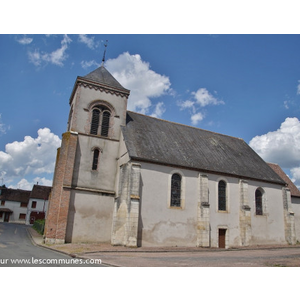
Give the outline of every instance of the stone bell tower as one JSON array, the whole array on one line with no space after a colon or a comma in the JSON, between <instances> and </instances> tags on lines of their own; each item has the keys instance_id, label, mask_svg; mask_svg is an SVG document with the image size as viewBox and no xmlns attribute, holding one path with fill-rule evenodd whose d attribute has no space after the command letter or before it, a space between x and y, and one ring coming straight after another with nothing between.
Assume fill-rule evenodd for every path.
<instances>
[{"instance_id":1,"label":"stone bell tower","mask_svg":"<svg viewBox=\"0 0 300 300\"><path fill-rule=\"evenodd\" d=\"M46 220L45 237L45 243L86 242L110 242L113 210L116 191L118 172L117 160L119 156L121 126L125 126L126 122L127 101L130 91L124 88L108 71L103 65L84 77L77 77L69 102L70 108L67 130L62 136L62 147L58 149L53 183L53 188Z\"/></svg>"}]
</instances>

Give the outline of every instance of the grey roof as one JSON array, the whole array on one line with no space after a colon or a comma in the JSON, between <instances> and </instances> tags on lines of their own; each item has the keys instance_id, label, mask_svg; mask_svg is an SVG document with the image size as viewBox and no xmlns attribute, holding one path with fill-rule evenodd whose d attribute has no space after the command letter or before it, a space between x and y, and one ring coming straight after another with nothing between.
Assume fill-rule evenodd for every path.
<instances>
[{"instance_id":1,"label":"grey roof","mask_svg":"<svg viewBox=\"0 0 300 300\"><path fill-rule=\"evenodd\" d=\"M170 122L131 112L127 112L127 116L126 127L122 127L122 131L129 155L132 159L193 169L206 172L210 172L229 175L247 179L253 179L275 183L286 184L268 165L244 140L192 127Z\"/></svg>"},{"instance_id":2,"label":"grey roof","mask_svg":"<svg viewBox=\"0 0 300 300\"><path fill-rule=\"evenodd\" d=\"M87 79L96 83L99 83L103 85L109 86L115 88L119 90L123 90L128 92L128 90L123 87L107 70L104 66L100 66L100 67L83 77L85 79Z\"/></svg>"}]
</instances>

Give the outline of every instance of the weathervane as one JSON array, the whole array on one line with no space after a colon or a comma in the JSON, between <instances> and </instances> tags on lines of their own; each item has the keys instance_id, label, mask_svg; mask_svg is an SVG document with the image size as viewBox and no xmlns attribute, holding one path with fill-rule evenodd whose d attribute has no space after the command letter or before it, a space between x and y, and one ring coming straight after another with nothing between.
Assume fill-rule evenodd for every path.
<instances>
[{"instance_id":1,"label":"weathervane","mask_svg":"<svg viewBox=\"0 0 300 300\"><path fill-rule=\"evenodd\" d=\"M107 39L105 45L104 43L105 49L104 50L102 62L102 66L103 66L105 61L105 57L107 45L108 40Z\"/></svg>"}]
</instances>

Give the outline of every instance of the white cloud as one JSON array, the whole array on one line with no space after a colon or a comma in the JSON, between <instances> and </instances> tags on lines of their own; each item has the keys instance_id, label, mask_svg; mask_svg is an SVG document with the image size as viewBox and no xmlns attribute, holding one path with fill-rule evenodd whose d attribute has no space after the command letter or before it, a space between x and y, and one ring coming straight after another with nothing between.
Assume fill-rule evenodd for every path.
<instances>
[{"instance_id":1,"label":"white cloud","mask_svg":"<svg viewBox=\"0 0 300 300\"><path fill-rule=\"evenodd\" d=\"M181 110L185 109L189 109L190 110L191 118L192 125L196 125L201 121L203 120L205 116L204 112L199 112L199 110L206 106L213 105L225 104L224 101L220 100L215 97L205 88L199 88L196 92L191 92L192 97L194 98L183 101L177 103Z\"/></svg>"},{"instance_id":2,"label":"white cloud","mask_svg":"<svg viewBox=\"0 0 300 300\"><path fill-rule=\"evenodd\" d=\"M34 50L33 52L31 51L28 52L29 61L35 65L36 66L40 66L42 61L41 55L39 51L40 50Z\"/></svg>"},{"instance_id":3,"label":"white cloud","mask_svg":"<svg viewBox=\"0 0 300 300\"><path fill-rule=\"evenodd\" d=\"M185 100L187 101L179 102L178 105L180 106L181 110L183 109L190 108L194 108L195 104L195 102L190 100Z\"/></svg>"},{"instance_id":4,"label":"white cloud","mask_svg":"<svg viewBox=\"0 0 300 300\"><path fill-rule=\"evenodd\" d=\"M298 188L299 190L300 186L300 167L296 167L294 168L293 168L290 170L292 178L291 179Z\"/></svg>"},{"instance_id":5,"label":"white cloud","mask_svg":"<svg viewBox=\"0 0 300 300\"><path fill-rule=\"evenodd\" d=\"M99 43L97 42L95 42L94 37L89 37L85 34L80 34L79 37L79 42L81 42L87 45L88 48L93 49L97 48L99 45Z\"/></svg>"},{"instance_id":6,"label":"white cloud","mask_svg":"<svg viewBox=\"0 0 300 300\"><path fill-rule=\"evenodd\" d=\"M284 105L285 109L289 109L289 101L285 100L284 103Z\"/></svg>"},{"instance_id":7,"label":"white cloud","mask_svg":"<svg viewBox=\"0 0 300 300\"><path fill-rule=\"evenodd\" d=\"M9 185L8 188L18 189L27 190L32 190L33 185L29 183L26 179L24 179L24 178L20 180L17 184L18 185Z\"/></svg>"},{"instance_id":8,"label":"white cloud","mask_svg":"<svg viewBox=\"0 0 300 300\"><path fill-rule=\"evenodd\" d=\"M199 113L194 114L191 116L191 120L193 125L197 125L198 123L204 119L204 113L203 115L200 111Z\"/></svg>"},{"instance_id":9,"label":"white cloud","mask_svg":"<svg viewBox=\"0 0 300 300\"><path fill-rule=\"evenodd\" d=\"M298 80L297 93L298 96L300 93L300 80Z\"/></svg>"},{"instance_id":10,"label":"white cloud","mask_svg":"<svg viewBox=\"0 0 300 300\"><path fill-rule=\"evenodd\" d=\"M29 38L25 36L24 37L17 40L17 42L19 42L21 44L25 45L29 44L34 40L31 38Z\"/></svg>"},{"instance_id":11,"label":"white cloud","mask_svg":"<svg viewBox=\"0 0 300 300\"><path fill-rule=\"evenodd\" d=\"M204 107L208 105L213 105L224 104L224 102L216 98L211 94L210 94L206 88L201 88L196 91L197 92L192 92L192 94L194 97L197 103L202 107Z\"/></svg>"},{"instance_id":12,"label":"white cloud","mask_svg":"<svg viewBox=\"0 0 300 300\"><path fill-rule=\"evenodd\" d=\"M163 102L160 102L156 104L154 111L151 115L151 116L156 118L160 118L166 110L165 106Z\"/></svg>"},{"instance_id":13,"label":"white cloud","mask_svg":"<svg viewBox=\"0 0 300 300\"><path fill-rule=\"evenodd\" d=\"M94 60L90 60L92 61L81 61L81 65L83 69L87 69L93 66L97 67L97 68L101 65Z\"/></svg>"},{"instance_id":14,"label":"white cloud","mask_svg":"<svg viewBox=\"0 0 300 300\"><path fill-rule=\"evenodd\" d=\"M300 162L300 121L296 118L285 118L287 119L283 122L278 130L259 136L254 137L249 144L265 161L277 163L282 167L285 168L290 168L298 166Z\"/></svg>"},{"instance_id":15,"label":"white cloud","mask_svg":"<svg viewBox=\"0 0 300 300\"><path fill-rule=\"evenodd\" d=\"M7 130L7 126L3 123L2 124L1 117L2 117L0 112L0 137L2 134L6 134Z\"/></svg>"},{"instance_id":16,"label":"white cloud","mask_svg":"<svg viewBox=\"0 0 300 300\"><path fill-rule=\"evenodd\" d=\"M52 186L52 180L49 180L44 177L43 178L39 177L37 177L30 181L26 180L28 179L23 178L15 184L12 184L8 186L8 188L19 189L28 190L32 190L34 184L37 184L45 186Z\"/></svg>"},{"instance_id":17,"label":"white cloud","mask_svg":"<svg viewBox=\"0 0 300 300\"><path fill-rule=\"evenodd\" d=\"M117 59L109 59L106 63L107 68L111 73L123 86L131 91L129 98L128 107L129 110L137 111L141 113L147 113L152 104L151 98L159 97L167 93L172 92L170 88L171 84L169 79L167 76L159 74L150 69L149 63L142 60L140 55L130 55L127 51L116 58Z\"/></svg>"},{"instance_id":18,"label":"white cloud","mask_svg":"<svg viewBox=\"0 0 300 300\"><path fill-rule=\"evenodd\" d=\"M30 136L25 136L24 141L17 141L7 144L5 148L5 152L0 151L0 168L3 173L5 178L5 182L10 182L16 178L23 178L27 176L42 174L48 174L53 173L55 163L57 148L60 147L61 141L59 137L53 133L48 128L38 129L38 136L34 138Z\"/></svg>"},{"instance_id":19,"label":"white cloud","mask_svg":"<svg viewBox=\"0 0 300 300\"><path fill-rule=\"evenodd\" d=\"M286 118L278 130L259 136L254 137L249 144L265 161L279 164L283 168L290 169L291 176L296 185L300 186L300 121L295 117L293 118Z\"/></svg>"},{"instance_id":20,"label":"white cloud","mask_svg":"<svg viewBox=\"0 0 300 300\"><path fill-rule=\"evenodd\" d=\"M61 42L61 47L50 53L41 52L38 50L34 50L33 52L29 51L28 54L30 62L34 64L36 66L40 66L43 62L47 63L51 63L59 66L63 66L63 62L67 59L68 55L67 56L66 51L68 48L68 44L72 42L72 41L67 35L63 35L65 36Z\"/></svg>"}]
</instances>

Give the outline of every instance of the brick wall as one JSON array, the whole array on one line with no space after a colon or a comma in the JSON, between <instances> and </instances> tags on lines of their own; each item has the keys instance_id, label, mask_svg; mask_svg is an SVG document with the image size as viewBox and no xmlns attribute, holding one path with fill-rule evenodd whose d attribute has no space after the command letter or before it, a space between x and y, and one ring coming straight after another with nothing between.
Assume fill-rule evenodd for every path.
<instances>
[{"instance_id":1,"label":"brick wall","mask_svg":"<svg viewBox=\"0 0 300 300\"><path fill-rule=\"evenodd\" d=\"M67 132L62 135L62 144L60 149L58 150L54 175L52 193L50 198L45 230L45 243L64 243L65 241L66 230L69 207L71 187L73 172L78 136L76 133Z\"/></svg>"}]
</instances>

